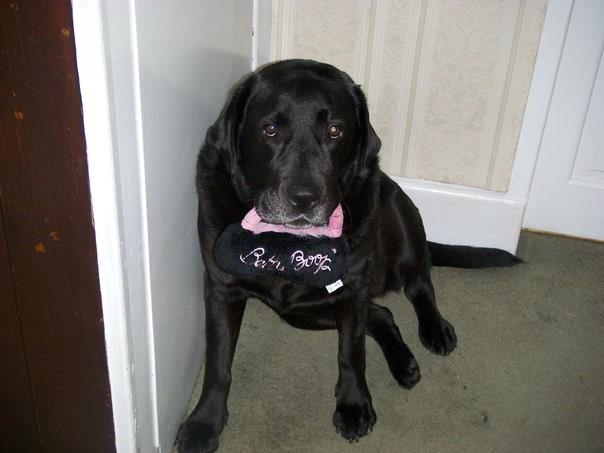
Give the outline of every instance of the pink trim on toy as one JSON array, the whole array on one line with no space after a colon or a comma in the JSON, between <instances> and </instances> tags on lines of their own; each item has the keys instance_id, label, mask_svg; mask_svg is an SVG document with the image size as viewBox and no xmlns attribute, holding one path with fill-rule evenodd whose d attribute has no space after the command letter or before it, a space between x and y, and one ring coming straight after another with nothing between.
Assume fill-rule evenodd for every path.
<instances>
[{"instance_id":1,"label":"pink trim on toy","mask_svg":"<svg viewBox=\"0 0 604 453\"><path fill-rule=\"evenodd\" d=\"M287 227L283 225L272 224L263 222L254 207L247 213L241 223L242 227L256 234L264 232L269 232L288 233L303 236L325 236L333 238L341 237L343 225L343 210L339 203L331 215L327 225L300 229Z\"/></svg>"}]
</instances>

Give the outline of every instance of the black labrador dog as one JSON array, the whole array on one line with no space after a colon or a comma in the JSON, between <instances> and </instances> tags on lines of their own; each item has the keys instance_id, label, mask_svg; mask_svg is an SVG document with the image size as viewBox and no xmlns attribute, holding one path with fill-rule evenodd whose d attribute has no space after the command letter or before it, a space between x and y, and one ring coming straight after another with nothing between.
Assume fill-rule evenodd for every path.
<instances>
[{"instance_id":1,"label":"black labrador dog","mask_svg":"<svg viewBox=\"0 0 604 453\"><path fill-rule=\"evenodd\" d=\"M307 60L288 60L268 65L245 78L233 91L218 120L209 129L197 163L197 185L199 197L198 228L205 269L206 340L207 344L202 395L195 409L178 431L176 444L180 452L214 451L228 416L227 401L231 380L231 366L247 298L256 296L293 326L306 329L337 329L339 378L335 387L336 406L333 421L338 432L348 440L357 440L371 430L377 420L365 378L365 338L368 334L379 344L394 378L403 387L409 389L420 380L419 367L412 353L403 341L389 309L374 303L375 299L390 291L404 290L418 317L420 340L434 354L447 355L455 348L457 339L454 327L438 311L430 276L430 264L464 267L506 266L517 262L516 257L502 250L443 245L427 242L419 212L401 188L378 168L379 139L370 123L366 100L362 91L347 74L330 65ZM339 202L345 209L344 234L350 246L342 288L330 295L325 289L295 283L276 276L245 278L228 275L217 266L213 253L215 242L227 225L238 222L253 206L265 222L299 228L324 225Z\"/></svg>"}]
</instances>

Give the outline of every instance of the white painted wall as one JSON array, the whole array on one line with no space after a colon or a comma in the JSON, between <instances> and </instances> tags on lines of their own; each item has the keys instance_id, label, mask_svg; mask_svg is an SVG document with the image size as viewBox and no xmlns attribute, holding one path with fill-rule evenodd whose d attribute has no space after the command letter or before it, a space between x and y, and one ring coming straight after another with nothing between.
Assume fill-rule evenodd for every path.
<instances>
[{"instance_id":1,"label":"white painted wall","mask_svg":"<svg viewBox=\"0 0 604 453\"><path fill-rule=\"evenodd\" d=\"M218 1L207 2L189 1L140 0L136 2L136 15L141 111L140 123L144 164L149 253L149 278L156 377L157 417L161 445L167 450L183 414L200 362L202 346L202 312L201 261L196 230L197 204L194 183L195 159L207 127L217 116L228 88L250 69L252 2Z\"/></svg>"},{"instance_id":2,"label":"white painted wall","mask_svg":"<svg viewBox=\"0 0 604 453\"><path fill-rule=\"evenodd\" d=\"M229 87L250 69L251 55L252 0L214 0L201 2L193 0L74 0L74 21L99 259L109 367L118 451L170 451L175 433L182 418L203 354L202 266L196 232L196 197L194 185L195 158L208 126L218 115Z\"/></svg>"}]
</instances>

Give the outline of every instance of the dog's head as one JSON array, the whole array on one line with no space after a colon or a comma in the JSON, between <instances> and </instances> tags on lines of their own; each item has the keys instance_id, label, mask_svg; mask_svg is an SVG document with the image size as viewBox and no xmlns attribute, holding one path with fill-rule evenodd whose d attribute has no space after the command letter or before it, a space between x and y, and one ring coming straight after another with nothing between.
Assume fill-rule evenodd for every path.
<instances>
[{"instance_id":1,"label":"dog's head","mask_svg":"<svg viewBox=\"0 0 604 453\"><path fill-rule=\"evenodd\" d=\"M268 65L247 77L234 90L220 117L208 131L207 143L223 153L228 153L232 180L242 201L252 202L263 221L298 228L322 225L327 222L331 213L347 194L355 180L364 178L377 169L377 158L380 142L370 123L365 97L360 89L347 74L330 65L307 60L289 60Z\"/></svg>"}]
</instances>

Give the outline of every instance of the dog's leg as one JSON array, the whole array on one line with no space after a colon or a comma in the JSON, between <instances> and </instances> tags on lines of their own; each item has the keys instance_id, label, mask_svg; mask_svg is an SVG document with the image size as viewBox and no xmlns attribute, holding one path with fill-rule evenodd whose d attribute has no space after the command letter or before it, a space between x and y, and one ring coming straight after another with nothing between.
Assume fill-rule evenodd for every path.
<instances>
[{"instance_id":1,"label":"dog's leg","mask_svg":"<svg viewBox=\"0 0 604 453\"><path fill-rule=\"evenodd\" d=\"M206 277L205 296L206 318L206 351L204 377L201 397L197 405L186 421L180 426L175 443L180 453L191 452L212 452L218 448L218 437L228 419L227 400L231 382L231 365L246 303L246 299L233 297L224 289L216 286L210 279Z\"/></svg>"},{"instance_id":2,"label":"dog's leg","mask_svg":"<svg viewBox=\"0 0 604 453\"><path fill-rule=\"evenodd\" d=\"M410 389L419 381L421 377L416 359L402 338L399 330L389 309L371 302L367 317L367 335L371 336L379 345L395 380L404 388ZM280 316L288 323L297 328L308 330L327 330L337 328L334 313L324 313L320 315L315 314L309 315L291 312Z\"/></svg>"},{"instance_id":3,"label":"dog's leg","mask_svg":"<svg viewBox=\"0 0 604 453\"><path fill-rule=\"evenodd\" d=\"M375 424L376 416L372 405L371 396L367 387L365 376L365 339L367 322L368 302L345 300L338 303L335 314L337 328L339 336L338 351L339 376L337 386L337 399L333 422L336 429L344 437L350 441L356 440L365 435Z\"/></svg>"},{"instance_id":4,"label":"dog's leg","mask_svg":"<svg viewBox=\"0 0 604 453\"><path fill-rule=\"evenodd\" d=\"M382 350L390 371L400 386L410 389L419 381L421 377L417 361L408 347L404 342L402 338L399 330L394 321L393 315L389 309L374 303L369 306L367 331L369 335L373 337L379 345Z\"/></svg>"},{"instance_id":5,"label":"dog's leg","mask_svg":"<svg viewBox=\"0 0 604 453\"><path fill-rule=\"evenodd\" d=\"M434 292L429 273L422 275L407 275L405 281L404 290L407 297L411 302L418 318L420 338L425 347L435 354L446 355L453 351L456 346L457 338L453 326L445 319L441 315L436 305Z\"/></svg>"}]
</instances>

